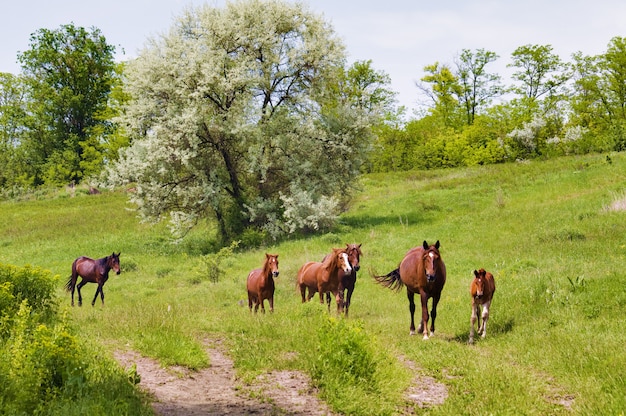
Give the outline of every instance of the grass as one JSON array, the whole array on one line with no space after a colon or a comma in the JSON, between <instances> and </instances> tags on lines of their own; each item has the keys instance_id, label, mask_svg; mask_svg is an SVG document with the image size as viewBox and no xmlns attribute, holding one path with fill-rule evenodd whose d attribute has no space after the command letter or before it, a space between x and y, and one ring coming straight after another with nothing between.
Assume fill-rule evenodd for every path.
<instances>
[{"instance_id":1,"label":"grass","mask_svg":"<svg viewBox=\"0 0 626 416\"><path fill-rule=\"evenodd\" d=\"M82 335L111 349L128 345L169 365L177 364L199 369L210 364L202 346L207 337L223 339L243 381L252 380L258 373L275 369L299 369L313 375L327 401L338 411L351 414L393 414L406 407L401 395L414 378L399 359L400 355L414 362L421 372L447 385L449 395L444 404L414 412L433 414L620 414L626 408L625 341L626 273L623 266L626 253L626 212L607 208L623 198L626 187L626 154L611 154L612 165L601 155L564 158L548 161L435 171L367 175L362 178L363 189L332 234L288 240L272 246L238 252L220 265L225 271L216 284L202 277L202 257L210 248L210 227L198 230L179 246L170 243L165 225L140 224L122 192L71 198L62 192L44 200L0 203L0 263L41 266L61 275L58 292ZM409 335L408 303L404 292L395 293L373 283L368 272L387 272L395 268L408 249L423 242L439 240L449 276L438 309L437 334L427 342ZM364 254L348 320L336 317L317 302L301 305L294 280L299 266L349 242L361 243ZM122 275L112 276L105 287L106 307L69 308L69 296L62 291L72 261L80 255L99 257L121 250ZM244 284L248 271L260 266L265 252L280 253L280 275L277 280L275 314L249 315ZM493 273L497 284L486 339L468 346L470 309L469 288L472 270L482 267ZM354 372L342 391L335 384L343 376L341 362L365 363L366 373ZM336 349L354 352L347 360L318 360L340 340L351 340ZM96 286L88 285L82 290L86 300L93 296Z\"/></svg>"}]
</instances>

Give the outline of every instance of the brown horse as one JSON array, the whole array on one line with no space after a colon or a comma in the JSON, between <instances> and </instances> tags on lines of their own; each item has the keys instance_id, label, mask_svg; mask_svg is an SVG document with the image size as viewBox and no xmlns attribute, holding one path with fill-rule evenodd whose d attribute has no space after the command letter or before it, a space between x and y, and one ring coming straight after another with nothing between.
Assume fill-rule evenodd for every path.
<instances>
[{"instance_id":1,"label":"brown horse","mask_svg":"<svg viewBox=\"0 0 626 416\"><path fill-rule=\"evenodd\" d=\"M278 264L278 254L266 254L264 264L262 268L255 269L250 272L247 278L247 285L249 309L251 312L254 304L254 313L258 312L259 304L262 312L265 313L264 302L265 299L269 300L270 312L274 311L274 299L275 285L274 278L279 275Z\"/></svg>"},{"instance_id":2,"label":"brown horse","mask_svg":"<svg viewBox=\"0 0 626 416\"><path fill-rule=\"evenodd\" d=\"M346 250L341 248L333 248L331 253L325 257L322 262L307 262L299 269L297 277L297 283L300 289L303 303L310 300L316 292L319 292L320 299L320 303L324 304L324 294L331 292L335 295L338 313L341 313L343 306L343 293L339 291L339 281L341 277L341 273L349 273L352 269L349 262ZM330 294L327 297L329 312L330 310ZM308 296L305 294L308 288Z\"/></svg>"},{"instance_id":3,"label":"brown horse","mask_svg":"<svg viewBox=\"0 0 626 416\"><path fill-rule=\"evenodd\" d=\"M71 291L71 305L74 306L74 292L76 288L78 292L78 306L82 306L82 301L81 288L87 283L97 283L98 286L92 304L93 307L99 293L100 293L102 304L104 306L104 298L103 287L108 279L110 270L114 270L117 275L121 273L119 258L121 252L116 255L113 251L112 255L95 260L84 256L77 258L72 265L72 273L65 287L67 291ZM76 283L79 275L82 279L78 286Z\"/></svg>"},{"instance_id":4,"label":"brown horse","mask_svg":"<svg viewBox=\"0 0 626 416\"><path fill-rule=\"evenodd\" d=\"M485 338L486 334L486 327L489 316L489 310L492 299L496 289L493 275L481 268L479 271L474 270L474 277L470 286L470 292L472 299L471 325L470 330L469 343L474 343L474 325L478 320L478 334ZM480 321L481 307L482 309L482 325Z\"/></svg>"},{"instance_id":5,"label":"brown horse","mask_svg":"<svg viewBox=\"0 0 626 416\"><path fill-rule=\"evenodd\" d=\"M408 251L397 269L383 276L373 276L378 283L394 290L399 290L402 286L406 286L411 318L410 334L415 335L414 313L415 309L414 294L420 294L422 310L422 318L417 332L422 333L424 341L429 338L427 326L429 317L428 310L428 299L432 297L431 323L430 336L434 335L435 329L436 310L446 279L446 269L439 250L440 245L439 241L429 246L425 240L422 246L415 247Z\"/></svg>"},{"instance_id":6,"label":"brown horse","mask_svg":"<svg viewBox=\"0 0 626 416\"><path fill-rule=\"evenodd\" d=\"M341 292L345 302L343 303L345 316L348 317L349 307L351 302L351 298L354 290L357 276L356 272L360 270L360 256L362 255L361 244L346 244L346 251L351 268L351 271L347 273L342 273L340 280L339 291ZM326 299L330 304L330 298Z\"/></svg>"}]
</instances>

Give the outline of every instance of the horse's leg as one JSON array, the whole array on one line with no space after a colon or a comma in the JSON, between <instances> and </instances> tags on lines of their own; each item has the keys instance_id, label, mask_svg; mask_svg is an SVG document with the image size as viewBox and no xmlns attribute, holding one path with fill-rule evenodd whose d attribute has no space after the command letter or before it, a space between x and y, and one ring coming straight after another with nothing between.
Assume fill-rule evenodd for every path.
<instances>
[{"instance_id":1,"label":"horse's leg","mask_svg":"<svg viewBox=\"0 0 626 416\"><path fill-rule=\"evenodd\" d=\"M270 313L273 313L274 311L274 301L273 294L268 300L270 308Z\"/></svg>"},{"instance_id":2,"label":"horse's leg","mask_svg":"<svg viewBox=\"0 0 626 416\"><path fill-rule=\"evenodd\" d=\"M429 317L428 308L428 296L425 291L421 290L420 293L420 298L422 309L422 321L419 327L419 331L417 332L423 333L423 339L426 340L429 338L427 325Z\"/></svg>"},{"instance_id":3,"label":"horse's leg","mask_svg":"<svg viewBox=\"0 0 626 416\"><path fill-rule=\"evenodd\" d=\"M335 298L337 306L337 313L339 314L343 313L344 302L343 297L343 291L336 290L335 294ZM328 295L329 299L330 297L330 292ZM329 300L329 308L330 306L330 298Z\"/></svg>"},{"instance_id":4,"label":"horse's leg","mask_svg":"<svg viewBox=\"0 0 626 416\"><path fill-rule=\"evenodd\" d=\"M434 335L435 331L435 322L437 314L437 306L440 299L440 294L438 294L433 296L433 299L431 313L431 336Z\"/></svg>"},{"instance_id":5,"label":"horse's leg","mask_svg":"<svg viewBox=\"0 0 626 416\"><path fill-rule=\"evenodd\" d=\"M253 304L253 296L252 296L249 291L248 296L248 300L249 312L252 312Z\"/></svg>"},{"instance_id":6,"label":"horse's leg","mask_svg":"<svg viewBox=\"0 0 626 416\"><path fill-rule=\"evenodd\" d=\"M483 303L482 318L482 324L479 331L479 334L481 334L481 337L484 338L486 337L486 328L487 322L489 318L489 310L491 301L490 301Z\"/></svg>"},{"instance_id":7,"label":"horse's leg","mask_svg":"<svg viewBox=\"0 0 626 416\"><path fill-rule=\"evenodd\" d=\"M265 300L261 297L259 297L259 300L261 311L264 315L265 314L264 301Z\"/></svg>"},{"instance_id":8,"label":"horse's leg","mask_svg":"<svg viewBox=\"0 0 626 416\"><path fill-rule=\"evenodd\" d=\"M474 326L475 325L479 312L479 307L476 301L472 299L472 310L471 314L470 323L471 324L470 329L469 342L470 344L474 342L474 333L475 335Z\"/></svg>"},{"instance_id":9,"label":"horse's leg","mask_svg":"<svg viewBox=\"0 0 626 416\"><path fill-rule=\"evenodd\" d=\"M344 307L345 315L347 318L352 294L353 293L354 287L352 287L348 286L347 291L345 298Z\"/></svg>"},{"instance_id":10,"label":"horse's leg","mask_svg":"<svg viewBox=\"0 0 626 416\"><path fill-rule=\"evenodd\" d=\"M410 335L415 335L415 331L414 316L416 307L415 305L414 296L414 292L412 292L407 289L407 295L409 302L409 307L411 320L410 329Z\"/></svg>"},{"instance_id":11,"label":"horse's leg","mask_svg":"<svg viewBox=\"0 0 626 416\"><path fill-rule=\"evenodd\" d=\"M72 273L71 282L71 306L74 306L74 295L76 287L77 279L78 276L76 274Z\"/></svg>"},{"instance_id":12,"label":"horse's leg","mask_svg":"<svg viewBox=\"0 0 626 416\"><path fill-rule=\"evenodd\" d=\"M308 299L306 299L306 292L307 286L303 284L299 284L300 291L302 300L302 303L304 303L308 300L310 300L310 298ZM310 293L310 290L309 291Z\"/></svg>"},{"instance_id":13,"label":"horse's leg","mask_svg":"<svg viewBox=\"0 0 626 416\"><path fill-rule=\"evenodd\" d=\"M83 279L77 286L76 284L76 288L78 295L78 305L79 307L82 306L82 299L81 288L88 282Z\"/></svg>"},{"instance_id":14,"label":"horse's leg","mask_svg":"<svg viewBox=\"0 0 626 416\"><path fill-rule=\"evenodd\" d=\"M100 284L99 283L96 291L92 302L92 306L94 306L99 293L101 294L102 303L104 306L104 296L102 290L102 285Z\"/></svg>"}]
</instances>

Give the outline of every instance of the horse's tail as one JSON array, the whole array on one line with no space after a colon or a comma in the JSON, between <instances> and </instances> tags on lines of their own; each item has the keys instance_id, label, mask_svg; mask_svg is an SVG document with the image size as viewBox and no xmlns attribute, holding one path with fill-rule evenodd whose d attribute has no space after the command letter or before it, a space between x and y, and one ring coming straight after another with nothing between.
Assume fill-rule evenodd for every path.
<instances>
[{"instance_id":1,"label":"horse's tail","mask_svg":"<svg viewBox=\"0 0 626 416\"><path fill-rule=\"evenodd\" d=\"M400 275L399 268L398 268L385 275L376 275L373 273L371 273L376 282L386 287L396 291L400 290L404 285Z\"/></svg>"},{"instance_id":2,"label":"horse's tail","mask_svg":"<svg viewBox=\"0 0 626 416\"><path fill-rule=\"evenodd\" d=\"M73 290L76 284L77 278L78 276L76 270L76 259L72 264L72 272L69 278L69 279L65 285L65 289L69 292Z\"/></svg>"},{"instance_id":3,"label":"horse's tail","mask_svg":"<svg viewBox=\"0 0 626 416\"><path fill-rule=\"evenodd\" d=\"M76 282L76 281L71 274L68 280L64 287L65 287L66 291L68 292L73 290Z\"/></svg>"}]
</instances>

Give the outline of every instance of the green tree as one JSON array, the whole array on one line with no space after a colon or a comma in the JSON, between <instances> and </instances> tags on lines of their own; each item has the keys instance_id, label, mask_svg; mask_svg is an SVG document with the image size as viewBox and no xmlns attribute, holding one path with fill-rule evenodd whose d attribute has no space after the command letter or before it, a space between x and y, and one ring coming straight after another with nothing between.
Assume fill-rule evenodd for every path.
<instances>
[{"instance_id":1,"label":"green tree","mask_svg":"<svg viewBox=\"0 0 626 416\"><path fill-rule=\"evenodd\" d=\"M376 114L383 116L387 113L393 113L396 94L390 89L391 79L389 75L382 71L377 71L373 68L371 60L354 62L344 73L342 84L340 91L344 97L345 101L353 107L366 111L371 114Z\"/></svg>"},{"instance_id":2,"label":"green tree","mask_svg":"<svg viewBox=\"0 0 626 416\"><path fill-rule=\"evenodd\" d=\"M512 78L519 83L511 88L520 98L512 105L518 105L526 109L527 118L524 122L531 122L533 117L539 114L543 118L561 117L561 105L565 100L565 90L566 84L571 77L571 72L568 64L562 61L558 55L553 53L552 45L526 45L517 48L512 54L512 63L506 66L518 69L512 74ZM554 120L549 121L554 125Z\"/></svg>"},{"instance_id":3,"label":"green tree","mask_svg":"<svg viewBox=\"0 0 626 416\"><path fill-rule=\"evenodd\" d=\"M24 131L24 124L26 117L27 93L22 77L7 73L0 73L0 187L12 185L29 185L25 162L20 147Z\"/></svg>"},{"instance_id":4,"label":"green tree","mask_svg":"<svg viewBox=\"0 0 626 416\"><path fill-rule=\"evenodd\" d=\"M431 65L427 65L424 70L427 74L421 78L422 82L416 84L418 88L430 98L433 103L431 113L440 120L445 127L459 127L462 123L459 101L459 98L462 94L462 87L459 83L458 78L448 66L437 62Z\"/></svg>"},{"instance_id":5,"label":"green tree","mask_svg":"<svg viewBox=\"0 0 626 416\"><path fill-rule=\"evenodd\" d=\"M572 99L572 105L574 112L572 121L593 132L598 141L604 138L611 143L614 150L626 150L626 38L616 37L610 40L606 53L592 57L584 56L580 53L574 54L575 82L575 93ZM601 143L597 143L597 149L607 150Z\"/></svg>"},{"instance_id":6,"label":"green tree","mask_svg":"<svg viewBox=\"0 0 626 416\"><path fill-rule=\"evenodd\" d=\"M234 239L248 226L256 227L274 236L300 229L316 229L332 222L340 207L341 199L348 196L370 145L370 119L366 111L329 99L345 61L343 46L328 23L302 5L279 1L232 1L223 8L204 6L189 10L178 18L168 34L152 42L126 69L126 89L132 97L120 120L132 139L131 147L122 150L120 159L107 173L111 184L137 183L137 191L133 196L145 218L154 220L169 217L175 231L182 234L202 218L215 218L222 242Z\"/></svg>"},{"instance_id":7,"label":"green tree","mask_svg":"<svg viewBox=\"0 0 626 416\"><path fill-rule=\"evenodd\" d=\"M486 71L486 66L497 59L498 55L494 52L479 49L473 52L465 48L461 53L456 62L457 70L456 76L461 87L460 92L460 101L465 110L468 125L472 125L479 110L489 105L493 99L498 97L503 94L504 89L500 83L501 76Z\"/></svg>"},{"instance_id":8,"label":"green tree","mask_svg":"<svg viewBox=\"0 0 626 416\"><path fill-rule=\"evenodd\" d=\"M93 136L95 130L105 122L97 116L105 110L115 76L114 47L108 44L98 28L92 28L90 32L83 28L68 24L56 30L41 29L31 35L30 49L18 55L29 90L29 112L32 117L23 143L30 158L38 169L35 182L63 183L73 180L77 182L96 169L90 168L85 171L85 163L89 164L89 159L99 158L100 148L95 152L85 151L88 146L98 142L99 138Z\"/></svg>"}]
</instances>

